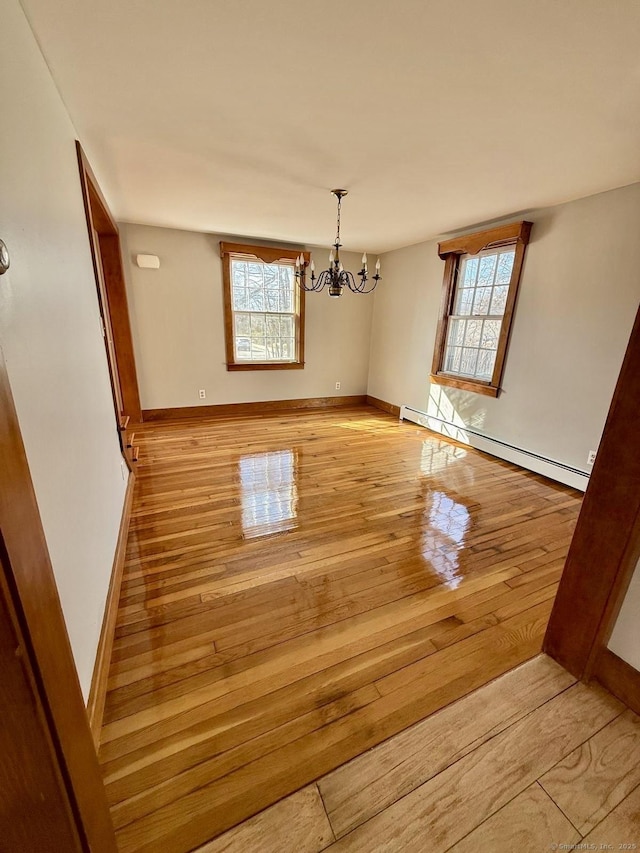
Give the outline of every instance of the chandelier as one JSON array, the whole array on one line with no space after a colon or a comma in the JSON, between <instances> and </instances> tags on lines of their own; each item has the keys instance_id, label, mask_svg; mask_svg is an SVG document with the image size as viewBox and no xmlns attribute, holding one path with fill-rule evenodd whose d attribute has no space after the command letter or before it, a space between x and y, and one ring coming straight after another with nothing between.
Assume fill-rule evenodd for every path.
<instances>
[{"instance_id":1,"label":"chandelier","mask_svg":"<svg viewBox=\"0 0 640 853\"><path fill-rule=\"evenodd\" d=\"M305 271L306 263L303 253L296 259L295 270L295 275L302 289L308 292L320 292L327 286L330 297L340 297L345 287L355 293L369 293L373 291L381 278L380 273L380 260L378 259L375 266L375 273L371 278L372 284L367 285L369 278L366 252L362 257L362 268L357 274L359 281L355 280L353 273L343 268L339 253L341 246L340 239L340 219L342 198L347 195L348 191L343 189L335 189L330 192L337 197L337 228L336 239L329 256L329 268L323 271L316 277L314 260L310 259L310 284L307 286Z\"/></svg>"}]
</instances>

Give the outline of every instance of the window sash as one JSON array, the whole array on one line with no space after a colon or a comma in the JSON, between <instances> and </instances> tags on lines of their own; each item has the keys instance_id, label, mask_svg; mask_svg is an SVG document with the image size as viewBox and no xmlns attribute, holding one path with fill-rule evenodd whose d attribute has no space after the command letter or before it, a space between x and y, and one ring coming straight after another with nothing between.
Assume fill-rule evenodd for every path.
<instances>
[{"instance_id":1,"label":"window sash","mask_svg":"<svg viewBox=\"0 0 640 853\"><path fill-rule=\"evenodd\" d=\"M299 362L300 342L300 297L293 269L293 262L288 263L281 260L270 263L255 258L242 255L229 256L232 349L235 363L244 365L259 364L294 364ZM255 271L250 271L250 266L259 266L262 271L261 303L264 307L252 307L250 299L251 276L255 276ZM238 263L246 265L244 287L236 285L233 266ZM290 287L283 290L279 272L280 267L290 270ZM266 285L264 272L265 267L276 268L275 280L271 282L272 288ZM247 317L250 321L249 330L244 332L238 330L238 317ZM271 305L284 302L291 305L291 310L274 310L269 306L269 293L272 297ZM280 328L276 330L272 321L284 318L289 321L288 333L282 334L283 325L278 322ZM246 303L241 307L235 306L243 301L237 299L238 291L246 290ZM258 326L254 327L253 317L262 322L262 331ZM283 301L283 292L288 297Z\"/></svg>"},{"instance_id":2,"label":"window sash","mask_svg":"<svg viewBox=\"0 0 640 853\"><path fill-rule=\"evenodd\" d=\"M441 308L437 330L430 378L433 383L475 392L494 397L499 396L525 250L529 240L532 222L521 221L483 231L470 233L438 244L438 254L445 262ZM466 365L453 356L452 347L468 343L465 330L469 324L475 324L474 337L468 349L477 349L479 353L469 353ZM481 343L483 328L488 322L491 332L490 339ZM484 260L485 271L480 275L478 269L484 258L492 256L495 260ZM492 276L487 275L487 267L493 263ZM483 362L478 369L479 356Z\"/></svg>"}]
</instances>

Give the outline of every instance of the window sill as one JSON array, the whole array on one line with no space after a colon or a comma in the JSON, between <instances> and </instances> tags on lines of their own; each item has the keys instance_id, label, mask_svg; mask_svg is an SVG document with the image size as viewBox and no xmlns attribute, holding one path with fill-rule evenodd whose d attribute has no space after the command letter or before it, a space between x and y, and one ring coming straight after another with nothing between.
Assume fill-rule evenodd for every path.
<instances>
[{"instance_id":1,"label":"window sill","mask_svg":"<svg viewBox=\"0 0 640 853\"><path fill-rule=\"evenodd\" d=\"M469 391L496 398L499 396L501 389L489 383L439 373L430 375L431 381L437 384Z\"/></svg>"},{"instance_id":2,"label":"window sill","mask_svg":"<svg viewBox=\"0 0 640 853\"><path fill-rule=\"evenodd\" d=\"M269 362L265 363L253 362L241 363L227 363L227 371L274 370L304 369L304 362Z\"/></svg>"}]
</instances>

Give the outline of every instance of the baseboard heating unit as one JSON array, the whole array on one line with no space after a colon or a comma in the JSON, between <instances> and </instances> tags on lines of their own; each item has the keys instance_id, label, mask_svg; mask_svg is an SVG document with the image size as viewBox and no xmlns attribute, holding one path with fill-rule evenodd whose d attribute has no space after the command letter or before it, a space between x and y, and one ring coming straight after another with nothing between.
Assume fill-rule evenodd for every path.
<instances>
[{"instance_id":1,"label":"baseboard heating unit","mask_svg":"<svg viewBox=\"0 0 640 853\"><path fill-rule=\"evenodd\" d=\"M445 438L449 438L548 477L552 479L585 492L589 478L589 473L524 449L512 445L479 432L469 427L456 424L405 405L400 407L400 419L410 421L440 434Z\"/></svg>"}]
</instances>

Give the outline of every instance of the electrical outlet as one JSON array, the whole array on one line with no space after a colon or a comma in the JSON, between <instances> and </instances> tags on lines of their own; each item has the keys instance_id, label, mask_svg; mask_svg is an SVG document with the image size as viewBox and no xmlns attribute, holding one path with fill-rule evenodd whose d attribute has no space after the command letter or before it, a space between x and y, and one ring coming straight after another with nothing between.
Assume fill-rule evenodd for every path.
<instances>
[{"instance_id":1,"label":"electrical outlet","mask_svg":"<svg viewBox=\"0 0 640 853\"><path fill-rule=\"evenodd\" d=\"M200 399L205 399L206 397L206 393L205 389L200 389L198 393Z\"/></svg>"},{"instance_id":2,"label":"electrical outlet","mask_svg":"<svg viewBox=\"0 0 640 853\"><path fill-rule=\"evenodd\" d=\"M593 465L595 461L597 452L596 450L590 450L588 454L587 464L589 465Z\"/></svg>"},{"instance_id":3,"label":"electrical outlet","mask_svg":"<svg viewBox=\"0 0 640 853\"><path fill-rule=\"evenodd\" d=\"M336 390L340 390L341 386L341 382L339 381L338 380L335 384L335 388Z\"/></svg>"}]
</instances>

